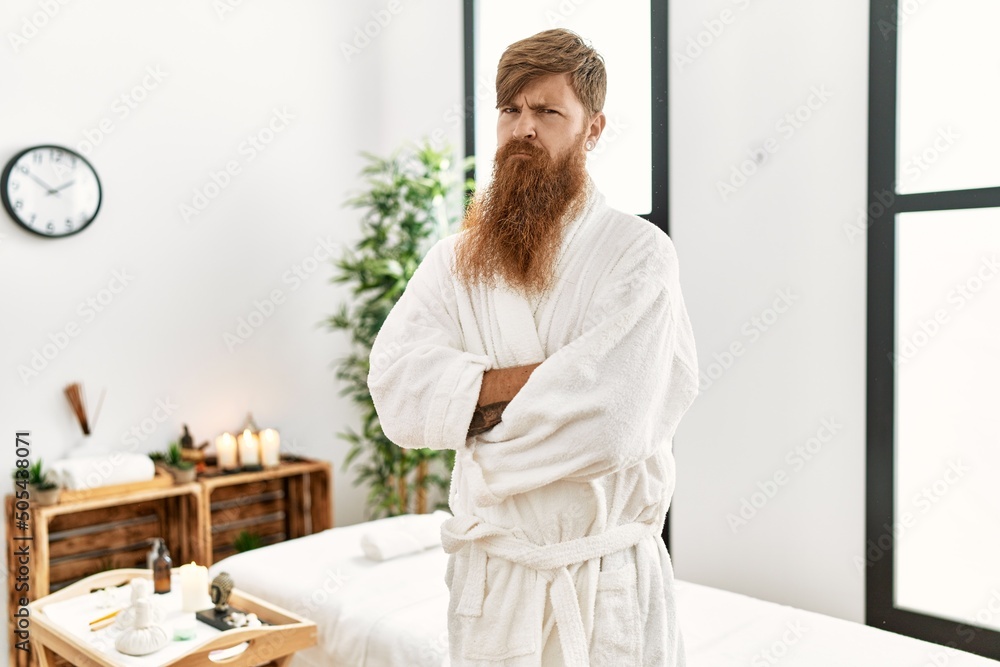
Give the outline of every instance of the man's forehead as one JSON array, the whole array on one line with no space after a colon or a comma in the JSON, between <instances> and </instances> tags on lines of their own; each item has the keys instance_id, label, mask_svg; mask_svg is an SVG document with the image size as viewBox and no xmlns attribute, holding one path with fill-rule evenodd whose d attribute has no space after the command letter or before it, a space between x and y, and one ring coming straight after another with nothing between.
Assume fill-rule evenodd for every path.
<instances>
[{"instance_id":1,"label":"man's forehead","mask_svg":"<svg viewBox=\"0 0 1000 667\"><path fill-rule=\"evenodd\" d=\"M579 102L571 83L570 77L568 73L541 76L528 82L513 94L512 98L504 103L514 103L526 99L527 104L532 106L564 104L568 102Z\"/></svg>"}]
</instances>

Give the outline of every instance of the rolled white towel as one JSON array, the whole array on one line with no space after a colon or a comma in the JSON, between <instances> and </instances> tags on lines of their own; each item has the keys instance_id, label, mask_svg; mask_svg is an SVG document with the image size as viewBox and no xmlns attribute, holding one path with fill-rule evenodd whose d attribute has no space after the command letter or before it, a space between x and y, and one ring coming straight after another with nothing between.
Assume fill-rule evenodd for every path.
<instances>
[{"instance_id":1,"label":"rolled white towel","mask_svg":"<svg viewBox=\"0 0 1000 667\"><path fill-rule=\"evenodd\" d=\"M441 544L441 524L452 516L447 512L439 510L431 514L415 515L403 515L372 522L372 528L361 537L360 544L367 558L377 561L382 561L419 552Z\"/></svg>"},{"instance_id":2,"label":"rolled white towel","mask_svg":"<svg viewBox=\"0 0 1000 667\"><path fill-rule=\"evenodd\" d=\"M110 454L57 460L50 465L51 475L56 483L64 488L72 490L86 490L104 486L152 480L155 475L155 467L151 459L145 454L115 452Z\"/></svg>"}]
</instances>

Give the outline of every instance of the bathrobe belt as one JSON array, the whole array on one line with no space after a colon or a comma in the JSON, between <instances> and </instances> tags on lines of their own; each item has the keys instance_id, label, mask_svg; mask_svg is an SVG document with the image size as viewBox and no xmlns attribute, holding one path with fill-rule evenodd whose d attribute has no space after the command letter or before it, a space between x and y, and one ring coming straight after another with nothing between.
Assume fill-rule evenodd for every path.
<instances>
[{"instance_id":1,"label":"bathrobe belt","mask_svg":"<svg viewBox=\"0 0 1000 667\"><path fill-rule=\"evenodd\" d=\"M468 571L456 610L459 615L481 617L484 601L488 557L500 558L534 570L551 583L550 596L566 664L571 667L589 667L589 650L574 582L567 566L612 554L636 545L648 535L659 535L659 526L637 522L620 525L601 533L547 545L538 545L526 539L520 529L507 529L493 526L474 516L465 515L450 518L442 525L442 547L448 553L456 553L465 547L469 549Z\"/></svg>"}]
</instances>

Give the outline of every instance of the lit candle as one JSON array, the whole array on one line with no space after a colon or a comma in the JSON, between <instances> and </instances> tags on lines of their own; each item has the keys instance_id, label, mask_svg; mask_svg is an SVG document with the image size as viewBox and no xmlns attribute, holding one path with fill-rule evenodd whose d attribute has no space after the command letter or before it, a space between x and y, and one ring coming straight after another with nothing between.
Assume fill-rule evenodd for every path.
<instances>
[{"instance_id":1,"label":"lit candle","mask_svg":"<svg viewBox=\"0 0 1000 667\"><path fill-rule=\"evenodd\" d=\"M260 445L262 465L266 467L273 467L279 464L280 455L279 451L280 443L280 435L276 430L269 428L260 432Z\"/></svg>"},{"instance_id":2,"label":"lit candle","mask_svg":"<svg viewBox=\"0 0 1000 667\"><path fill-rule=\"evenodd\" d=\"M238 435L240 465L245 467L248 466L256 466L260 464L260 459L259 444L256 435L247 428L239 437Z\"/></svg>"},{"instance_id":3,"label":"lit candle","mask_svg":"<svg viewBox=\"0 0 1000 667\"><path fill-rule=\"evenodd\" d=\"M208 579L208 568L204 566L199 566L192 562L177 569L180 577L182 600L182 612L193 612L208 608L212 606L208 593L209 588Z\"/></svg>"},{"instance_id":4,"label":"lit candle","mask_svg":"<svg viewBox=\"0 0 1000 667\"><path fill-rule=\"evenodd\" d=\"M217 437L215 442L217 457L217 464L219 468L225 470L238 468L237 455L237 442L233 435L227 432Z\"/></svg>"}]
</instances>

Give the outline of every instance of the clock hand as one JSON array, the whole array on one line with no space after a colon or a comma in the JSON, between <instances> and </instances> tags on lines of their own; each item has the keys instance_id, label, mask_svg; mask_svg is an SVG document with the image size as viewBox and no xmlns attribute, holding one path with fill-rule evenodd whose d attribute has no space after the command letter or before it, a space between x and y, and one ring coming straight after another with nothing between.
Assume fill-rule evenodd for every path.
<instances>
[{"instance_id":1,"label":"clock hand","mask_svg":"<svg viewBox=\"0 0 1000 667\"><path fill-rule=\"evenodd\" d=\"M58 191L53 189L49 185L33 174L28 171L28 176L32 179L37 183L46 189L47 194L53 194Z\"/></svg>"},{"instance_id":2,"label":"clock hand","mask_svg":"<svg viewBox=\"0 0 1000 667\"><path fill-rule=\"evenodd\" d=\"M76 181L72 180L68 182L61 185L50 192L52 194L58 193L61 190L71 185Z\"/></svg>"}]
</instances>

